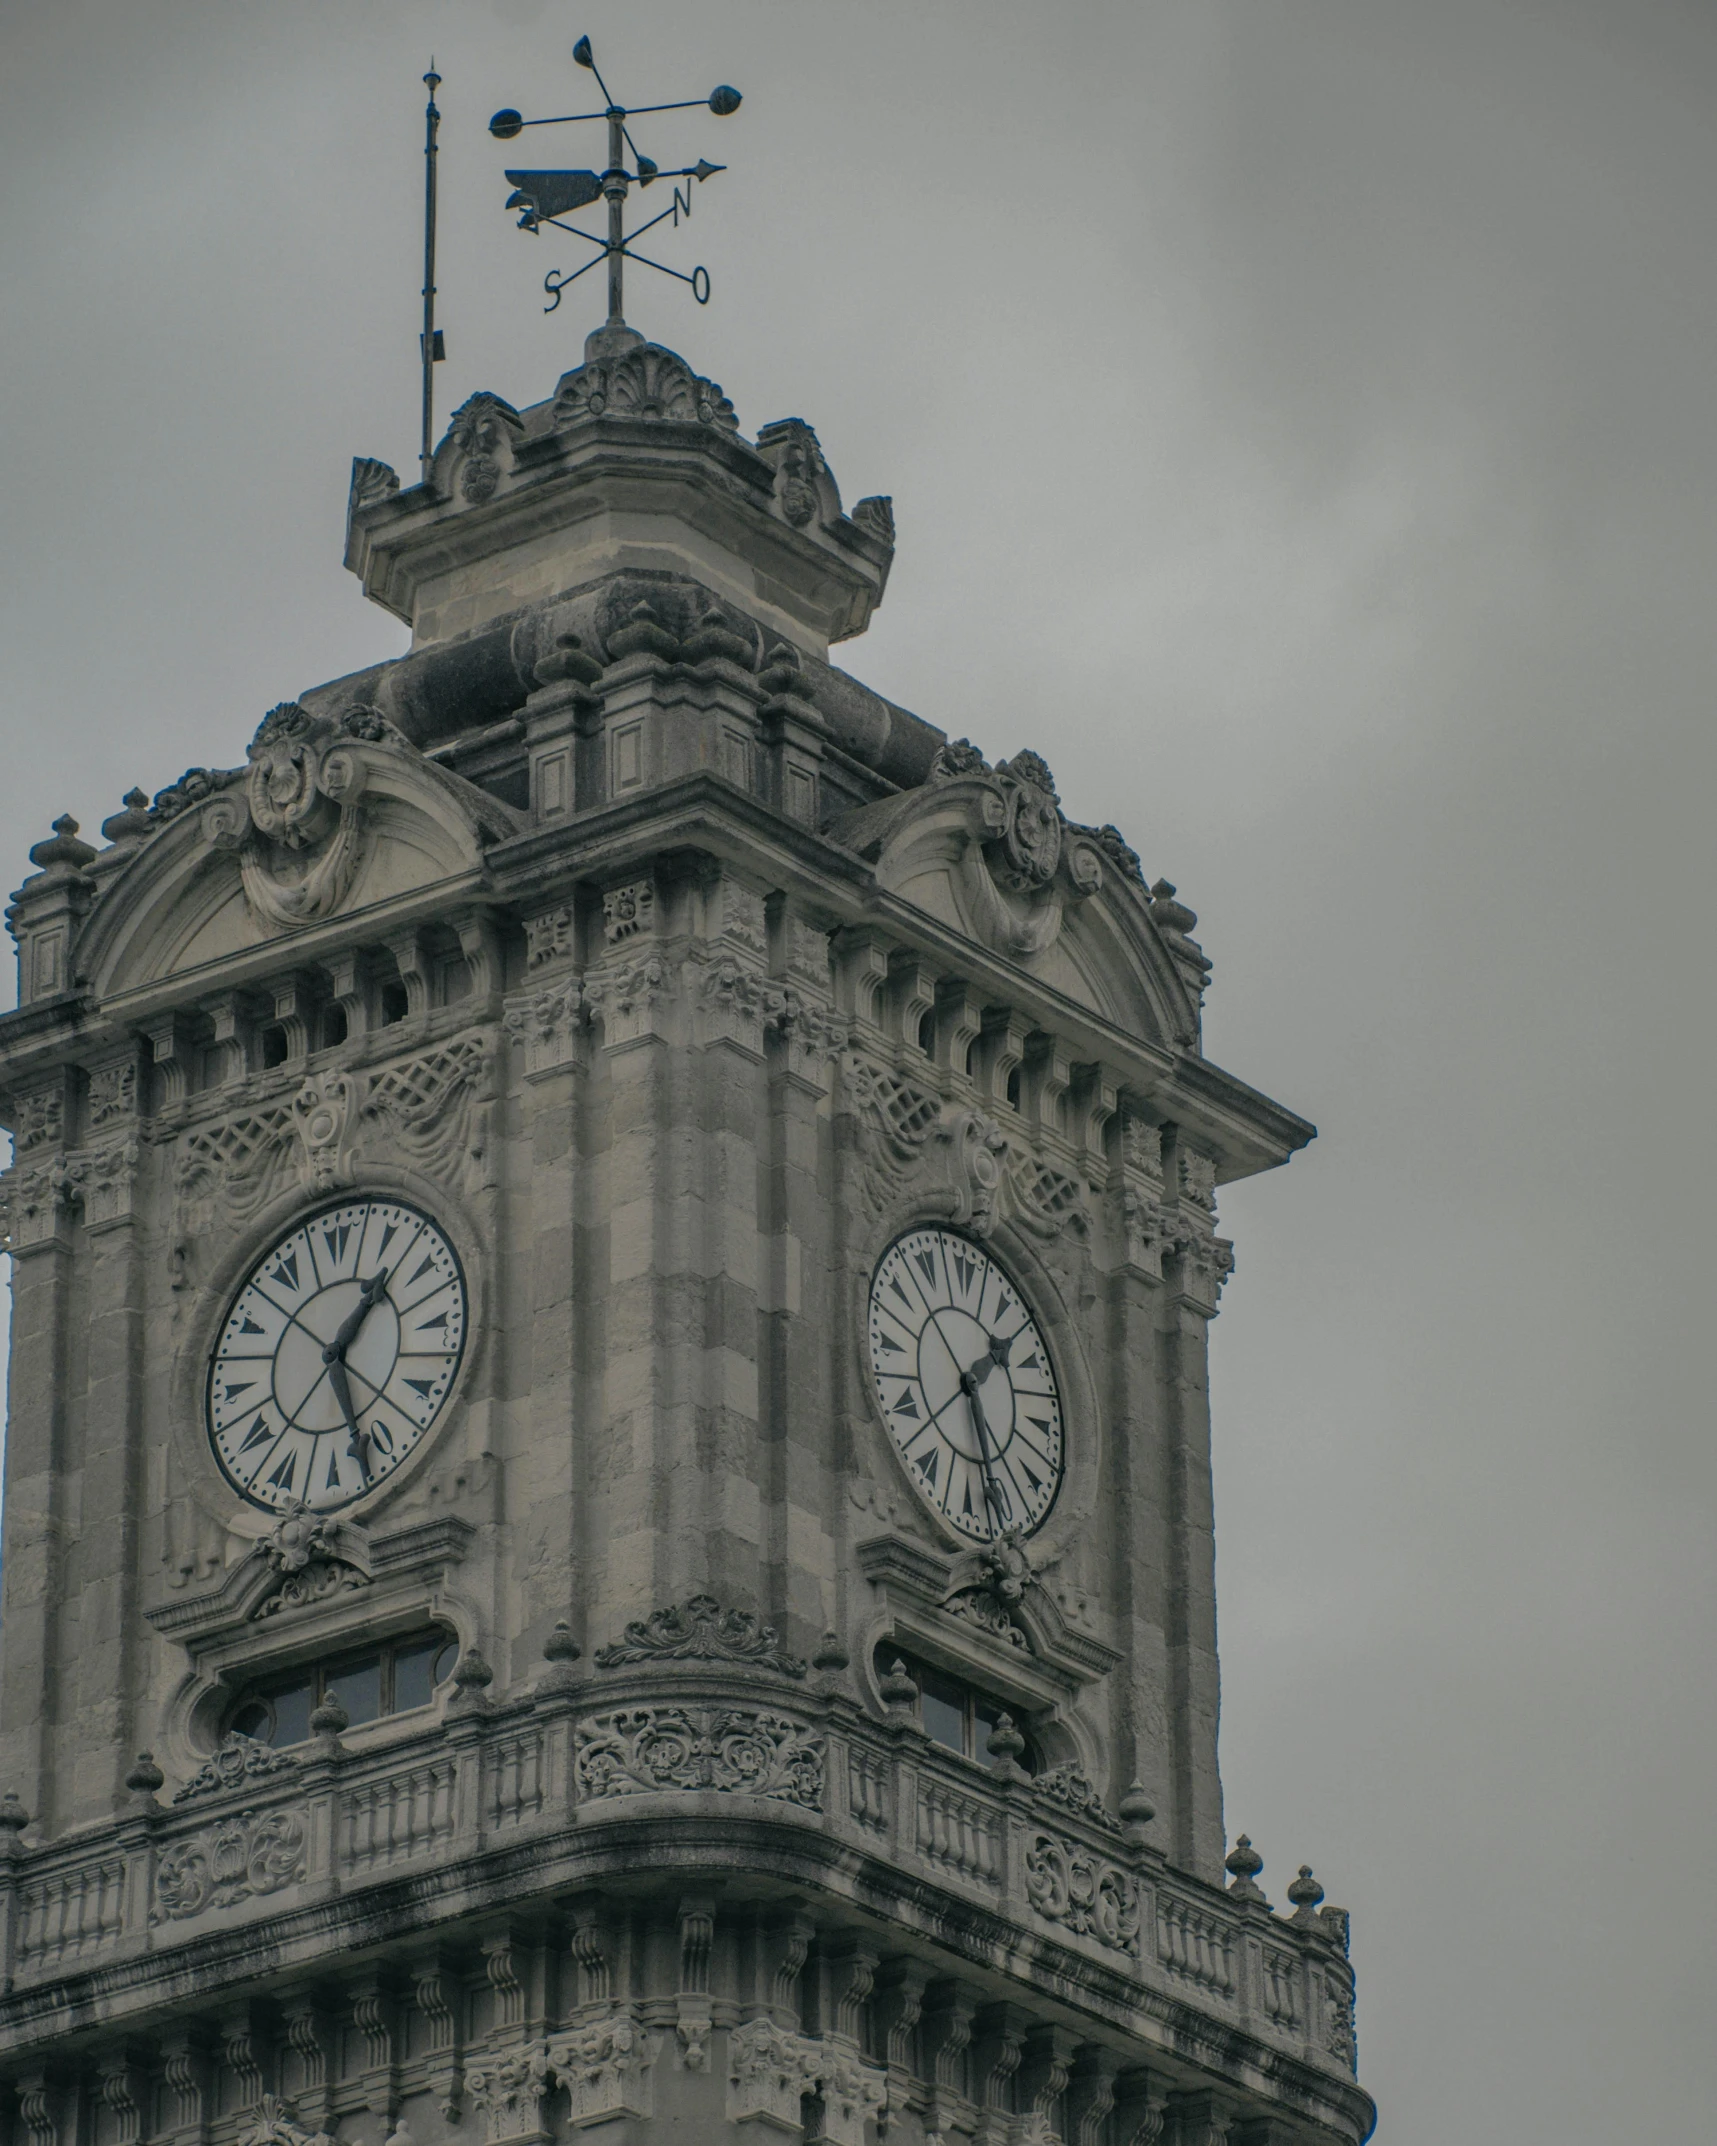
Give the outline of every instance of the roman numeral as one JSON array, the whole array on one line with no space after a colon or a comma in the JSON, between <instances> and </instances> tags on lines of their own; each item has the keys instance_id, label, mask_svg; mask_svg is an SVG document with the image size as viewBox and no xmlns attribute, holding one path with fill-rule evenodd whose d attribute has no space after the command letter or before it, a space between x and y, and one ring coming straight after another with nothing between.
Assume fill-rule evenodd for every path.
<instances>
[{"instance_id":1,"label":"roman numeral","mask_svg":"<svg viewBox=\"0 0 1717 2146\"><path fill-rule=\"evenodd\" d=\"M412 1286L427 1273L433 1269L435 1264L434 1254L428 1254L407 1282L408 1287Z\"/></svg>"},{"instance_id":2,"label":"roman numeral","mask_svg":"<svg viewBox=\"0 0 1717 2146\"><path fill-rule=\"evenodd\" d=\"M246 1381L239 1383L226 1385L224 1389L224 1401L229 1404L237 1395L250 1390L257 1381Z\"/></svg>"},{"instance_id":3,"label":"roman numeral","mask_svg":"<svg viewBox=\"0 0 1717 2146\"><path fill-rule=\"evenodd\" d=\"M324 1230L325 1243L332 1259L337 1263L344 1259L347 1243L351 1233L350 1225L343 1224L333 1228Z\"/></svg>"},{"instance_id":4,"label":"roman numeral","mask_svg":"<svg viewBox=\"0 0 1717 2146\"><path fill-rule=\"evenodd\" d=\"M444 1309L434 1317L422 1321L416 1331L422 1333L438 1327L444 1329L448 1326L449 1312Z\"/></svg>"},{"instance_id":5,"label":"roman numeral","mask_svg":"<svg viewBox=\"0 0 1717 2146\"><path fill-rule=\"evenodd\" d=\"M404 1383L418 1393L422 1398L427 1399L433 1391L435 1381L431 1379L419 1379L406 1377Z\"/></svg>"},{"instance_id":6,"label":"roman numeral","mask_svg":"<svg viewBox=\"0 0 1717 2146\"><path fill-rule=\"evenodd\" d=\"M284 1491L291 1491L297 1455L290 1452L267 1479L270 1485Z\"/></svg>"},{"instance_id":7,"label":"roman numeral","mask_svg":"<svg viewBox=\"0 0 1717 2146\"><path fill-rule=\"evenodd\" d=\"M916 1421L919 1417L919 1412L911 1393L909 1389L903 1392L894 1405L893 1411L896 1415Z\"/></svg>"},{"instance_id":8,"label":"roman numeral","mask_svg":"<svg viewBox=\"0 0 1717 2146\"><path fill-rule=\"evenodd\" d=\"M928 1282L934 1284L936 1277L936 1269L934 1257L930 1252L920 1251L915 1255L916 1261Z\"/></svg>"},{"instance_id":9,"label":"roman numeral","mask_svg":"<svg viewBox=\"0 0 1717 2146\"><path fill-rule=\"evenodd\" d=\"M296 1253L282 1259L279 1266L269 1278L273 1281L295 1292L299 1286Z\"/></svg>"},{"instance_id":10,"label":"roman numeral","mask_svg":"<svg viewBox=\"0 0 1717 2146\"><path fill-rule=\"evenodd\" d=\"M260 1444L267 1442L270 1435L268 1420L265 1414L258 1414L240 1450L241 1454Z\"/></svg>"},{"instance_id":11,"label":"roman numeral","mask_svg":"<svg viewBox=\"0 0 1717 2146\"><path fill-rule=\"evenodd\" d=\"M246 1314L239 1330L241 1334L261 1334L264 1330L261 1325L253 1320Z\"/></svg>"},{"instance_id":12,"label":"roman numeral","mask_svg":"<svg viewBox=\"0 0 1717 2146\"><path fill-rule=\"evenodd\" d=\"M900 1344L884 1333L879 1331L877 1337L877 1341L880 1348L892 1353L905 1353Z\"/></svg>"},{"instance_id":13,"label":"roman numeral","mask_svg":"<svg viewBox=\"0 0 1717 2146\"><path fill-rule=\"evenodd\" d=\"M937 1486L937 1479L941 1455L939 1449L933 1448L925 1461L920 1463L920 1469L928 1485L934 1490Z\"/></svg>"},{"instance_id":14,"label":"roman numeral","mask_svg":"<svg viewBox=\"0 0 1717 2146\"><path fill-rule=\"evenodd\" d=\"M397 1233L398 1225L390 1223L385 1228L377 1252L377 1258L384 1256L393 1237Z\"/></svg>"},{"instance_id":15,"label":"roman numeral","mask_svg":"<svg viewBox=\"0 0 1717 2146\"><path fill-rule=\"evenodd\" d=\"M340 1488L338 1448L330 1448L329 1459L324 1486L327 1490Z\"/></svg>"}]
</instances>

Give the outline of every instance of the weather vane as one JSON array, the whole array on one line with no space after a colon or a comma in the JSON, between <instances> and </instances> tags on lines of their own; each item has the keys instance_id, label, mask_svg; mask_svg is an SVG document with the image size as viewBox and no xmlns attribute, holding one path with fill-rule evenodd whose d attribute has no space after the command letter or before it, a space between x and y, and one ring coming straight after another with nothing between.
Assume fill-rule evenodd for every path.
<instances>
[{"instance_id":1,"label":"weather vane","mask_svg":"<svg viewBox=\"0 0 1717 2146\"><path fill-rule=\"evenodd\" d=\"M566 287L606 259L608 271L608 327L623 327L623 265L629 259L690 285L698 304L709 302L710 276L701 264L688 274L632 250L635 240L664 220L690 216L692 188L674 187L670 205L628 235L625 229L625 206L630 186L647 187L660 178L701 182L726 167L700 160L694 165L667 171L637 148L627 122L646 115L704 106L722 118L739 109L741 93L725 85L700 98L628 108L617 103L597 68L588 36L581 36L573 48L574 62L592 72L607 103L603 110L528 121L512 108L495 113L489 131L500 140L514 140L525 128L605 119L608 129L608 162L606 170L506 171L506 178L514 189L505 206L520 209L519 227L535 234L548 224L598 248L589 261L565 274L550 270L543 284L551 299L544 312L554 311ZM561 220L606 198L608 218L606 238ZM635 168L625 168L628 149Z\"/></svg>"}]
</instances>

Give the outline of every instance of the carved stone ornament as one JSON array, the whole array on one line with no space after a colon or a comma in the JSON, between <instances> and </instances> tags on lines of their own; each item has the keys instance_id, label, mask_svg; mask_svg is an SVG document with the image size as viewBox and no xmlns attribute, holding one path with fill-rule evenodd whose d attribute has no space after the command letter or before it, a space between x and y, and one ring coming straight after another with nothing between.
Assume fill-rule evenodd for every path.
<instances>
[{"instance_id":1,"label":"carved stone ornament","mask_svg":"<svg viewBox=\"0 0 1717 2146\"><path fill-rule=\"evenodd\" d=\"M329 2134L321 2130L312 2133L298 2121L294 2105L271 2094L264 2094L252 2111L248 2120L236 2134L235 2146L333 2146Z\"/></svg>"},{"instance_id":2,"label":"carved stone ornament","mask_svg":"<svg viewBox=\"0 0 1717 2146\"><path fill-rule=\"evenodd\" d=\"M802 528L814 521L833 523L841 518L840 496L813 428L799 418L775 421L759 430L756 443L758 451L775 469L775 504L777 512L793 527Z\"/></svg>"},{"instance_id":3,"label":"carved stone ornament","mask_svg":"<svg viewBox=\"0 0 1717 2146\"><path fill-rule=\"evenodd\" d=\"M732 404L715 382L695 374L680 356L657 344L641 343L617 355L599 356L561 377L554 401L553 422L558 429L601 418L696 424L730 435L738 432L738 419Z\"/></svg>"},{"instance_id":4,"label":"carved stone ornament","mask_svg":"<svg viewBox=\"0 0 1717 2146\"><path fill-rule=\"evenodd\" d=\"M1032 1790L1035 1795L1053 1802L1111 1831L1120 1831L1120 1821L1107 1810L1097 1789L1075 1765L1067 1763L1033 1777Z\"/></svg>"},{"instance_id":5,"label":"carved stone ornament","mask_svg":"<svg viewBox=\"0 0 1717 2146\"><path fill-rule=\"evenodd\" d=\"M547 2071L569 2094L571 2123L577 2128L627 2114L646 2118L652 2114L652 2078L660 2038L648 2033L628 2014L617 2014L548 2038L545 2055Z\"/></svg>"},{"instance_id":6,"label":"carved stone ornament","mask_svg":"<svg viewBox=\"0 0 1717 2146\"><path fill-rule=\"evenodd\" d=\"M465 2099L481 2121L484 2139L495 2143L525 2135L538 2137L541 2104L547 2085L546 2052L537 2047L496 2053L485 2052L467 2058L464 2076Z\"/></svg>"},{"instance_id":7,"label":"carved stone ornament","mask_svg":"<svg viewBox=\"0 0 1717 2146\"><path fill-rule=\"evenodd\" d=\"M367 1555L358 1528L331 1515L319 1515L301 1501L289 1510L254 1547L252 1554L266 1560L276 1577L276 1584L252 1612L261 1619L318 1602L333 1594L368 1585Z\"/></svg>"},{"instance_id":8,"label":"carved stone ornament","mask_svg":"<svg viewBox=\"0 0 1717 2146\"><path fill-rule=\"evenodd\" d=\"M1028 1588L1036 1584L1036 1576L1018 1528L1008 1530L993 1543L959 1561L956 1585L945 1595L942 1605L950 1614L973 1623L1022 1651L1030 1651L1029 1637L1015 1620L1015 1613Z\"/></svg>"},{"instance_id":9,"label":"carved stone ornament","mask_svg":"<svg viewBox=\"0 0 1717 2146\"><path fill-rule=\"evenodd\" d=\"M805 1676L805 1662L782 1651L776 1632L750 1611L735 1609L724 1611L713 1597L699 1594L685 1604L655 1611L646 1620L628 1622L621 1641L596 1651L595 1666L604 1669L670 1660L701 1660L771 1667L794 1679Z\"/></svg>"},{"instance_id":10,"label":"carved stone ornament","mask_svg":"<svg viewBox=\"0 0 1717 2146\"><path fill-rule=\"evenodd\" d=\"M203 808L204 835L216 846L237 852L246 902L259 923L273 930L299 929L334 913L349 892L362 858L359 795L366 779L364 761L355 748L379 722L372 710L352 710L341 721L312 713L296 703L282 703L266 716L247 750L249 768L242 787L218 792Z\"/></svg>"},{"instance_id":11,"label":"carved stone ornament","mask_svg":"<svg viewBox=\"0 0 1717 2146\"><path fill-rule=\"evenodd\" d=\"M1136 1958L1140 1951L1141 1905L1137 1883L1126 1871L1048 1833L1032 1835L1024 1863L1027 1899L1038 1914L1076 1934L1092 1936L1108 1948Z\"/></svg>"},{"instance_id":12,"label":"carved stone ornament","mask_svg":"<svg viewBox=\"0 0 1717 2146\"><path fill-rule=\"evenodd\" d=\"M1104 883L1104 852L1096 836L1065 821L1048 767L1036 752L1022 751L991 769L971 742L961 739L940 746L924 785L846 814L831 827L833 837L873 863L880 886L911 898L915 881L951 880L972 936L1015 959L1045 952L1060 933L1067 907L1096 893Z\"/></svg>"},{"instance_id":13,"label":"carved stone ornament","mask_svg":"<svg viewBox=\"0 0 1717 2146\"><path fill-rule=\"evenodd\" d=\"M494 394L480 391L468 398L453 415L448 428L447 443L459 461L459 492L468 503L480 504L492 497L502 477L504 462L510 465L512 436L523 427L517 410Z\"/></svg>"},{"instance_id":14,"label":"carved stone ornament","mask_svg":"<svg viewBox=\"0 0 1717 2146\"><path fill-rule=\"evenodd\" d=\"M252 1781L296 1772L298 1761L287 1752L277 1751L255 1739L232 1732L172 1799L175 1806L208 1795L229 1792Z\"/></svg>"},{"instance_id":15,"label":"carved stone ornament","mask_svg":"<svg viewBox=\"0 0 1717 2146\"><path fill-rule=\"evenodd\" d=\"M820 2071L820 2046L808 2037L788 2032L761 2016L734 2029L728 2038L728 2085L726 2114L729 2124L759 2118L792 2134L800 2131L802 2098L814 2091Z\"/></svg>"},{"instance_id":16,"label":"carved stone ornament","mask_svg":"<svg viewBox=\"0 0 1717 2146\"><path fill-rule=\"evenodd\" d=\"M247 1899L272 1895L299 1881L304 1875L308 1832L301 1811L287 1808L260 1813L246 1810L162 1849L156 1870L154 1920L184 1920L211 1908L229 1908Z\"/></svg>"},{"instance_id":17,"label":"carved stone ornament","mask_svg":"<svg viewBox=\"0 0 1717 2146\"><path fill-rule=\"evenodd\" d=\"M764 1712L661 1707L620 1710L593 1718L579 1729L577 1765L580 1794L589 1799L673 1789L748 1794L819 1810L823 1806L824 1740L789 1719Z\"/></svg>"}]
</instances>

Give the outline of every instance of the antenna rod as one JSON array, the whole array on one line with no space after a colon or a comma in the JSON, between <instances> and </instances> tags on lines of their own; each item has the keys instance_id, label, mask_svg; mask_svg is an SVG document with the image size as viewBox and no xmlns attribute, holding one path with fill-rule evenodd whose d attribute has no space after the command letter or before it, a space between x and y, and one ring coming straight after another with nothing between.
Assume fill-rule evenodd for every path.
<instances>
[{"instance_id":1,"label":"antenna rod","mask_svg":"<svg viewBox=\"0 0 1717 2146\"><path fill-rule=\"evenodd\" d=\"M607 113L609 144L609 164L604 189L608 204L608 327L623 326L624 206L627 188L624 172L624 111L611 105Z\"/></svg>"},{"instance_id":2,"label":"antenna rod","mask_svg":"<svg viewBox=\"0 0 1717 2146\"><path fill-rule=\"evenodd\" d=\"M430 70L423 78L430 91L426 112L425 218L422 351L421 479L428 482L433 448L433 364L441 354L434 322L437 189L437 134L440 115L433 96L441 81L432 60Z\"/></svg>"}]
</instances>

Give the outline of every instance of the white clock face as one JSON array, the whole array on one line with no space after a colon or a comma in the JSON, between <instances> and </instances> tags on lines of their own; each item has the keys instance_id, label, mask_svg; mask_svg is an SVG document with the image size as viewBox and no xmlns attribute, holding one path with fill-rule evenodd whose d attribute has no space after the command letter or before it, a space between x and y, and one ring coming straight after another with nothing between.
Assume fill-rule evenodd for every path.
<instances>
[{"instance_id":1,"label":"white clock face","mask_svg":"<svg viewBox=\"0 0 1717 2146\"><path fill-rule=\"evenodd\" d=\"M206 1427L216 1458L232 1486L255 1505L282 1511L302 1503L323 1511L349 1505L390 1476L430 1432L445 1407L462 1354L467 1327L467 1293L459 1258L435 1222L408 1205L386 1199L357 1199L313 1215L286 1234L258 1261L233 1301L210 1366Z\"/></svg>"},{"instance_id":2,"label":"white clock face","mask_svg":"<svg viewBox=\"0 0 1717 2146\"><path fill-rule=\"evenodd\" d=\"M885 1253L876 1270L870 1294L869 1343L884 1420L920 1496L959 1534L986 1543L1011 1528L1031 1532L1045 1519L1060 1486L1064 1468L1061 1408L1053 1370L1040 1332L1013 1280L988 1252L957 1233L930 1226L904 1235Z\"/></svg>"}]
</instances>

